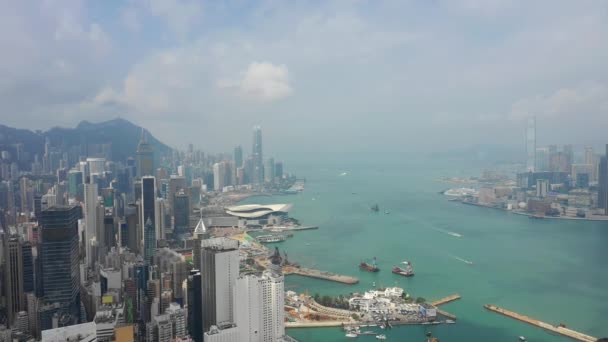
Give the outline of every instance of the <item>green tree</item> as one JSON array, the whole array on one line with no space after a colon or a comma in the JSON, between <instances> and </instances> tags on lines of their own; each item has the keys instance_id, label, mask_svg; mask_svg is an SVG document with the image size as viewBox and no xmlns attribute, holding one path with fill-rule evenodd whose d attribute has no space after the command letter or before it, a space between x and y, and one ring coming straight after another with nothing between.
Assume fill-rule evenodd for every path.
<instances>
[{"instance_id":1,"label":"green tree","mask_svg":"<svg viewBox=\"0 0 608 342\"><path fill-rule=\"evenodd\" d=\"M418 304L425 303L426 301L426 299L422 297L417 297L415 302Z\"/></svg>"}]
</instances>

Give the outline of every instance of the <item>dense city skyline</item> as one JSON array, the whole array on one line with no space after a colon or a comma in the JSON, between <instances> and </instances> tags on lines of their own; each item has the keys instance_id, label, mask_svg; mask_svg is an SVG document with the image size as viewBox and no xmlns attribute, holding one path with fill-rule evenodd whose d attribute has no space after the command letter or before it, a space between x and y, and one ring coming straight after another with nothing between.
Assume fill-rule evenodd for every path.
<instances>
[{"instance_id":1,"label":"dense city skyline","mask_svg":"<svg viewBox=\"0 0 608 342\"><path fill-rule=\"evenodd\" d=\"M80 120L101 121L121 116L142 125L171 146L181 147L196 139L212 150L227 150L234 141L245 146L249 139L249 127L259 124L272 134L269 141L297 152L306 143L332 151L365 149L361 136L382 146L410 146L426 138L425 150L438 150L446 143L464 146L482 142L490 135L495 144L520 145L521 126L530 114L553 127L537 137L550 143L566 143L566 135L583 144L602 144L602 125L606 125L607 73L606 62L608 22L605 2L595 1L568 2L564 1L513 2L509 1L366 2L286 3L281 2L225 3L165 0L135 1L120 6L73 0L57 4L20 2L6 9L0 19L7 24L0 40L4 54L1 58L4 83L0 84L0 115L2 123L22 128L74 127ZM302 132L316 132L314 142ZM217 135L219 127L231 127ZM336 145L335 132L341 133Z\"/></svg>"}]
</instances>

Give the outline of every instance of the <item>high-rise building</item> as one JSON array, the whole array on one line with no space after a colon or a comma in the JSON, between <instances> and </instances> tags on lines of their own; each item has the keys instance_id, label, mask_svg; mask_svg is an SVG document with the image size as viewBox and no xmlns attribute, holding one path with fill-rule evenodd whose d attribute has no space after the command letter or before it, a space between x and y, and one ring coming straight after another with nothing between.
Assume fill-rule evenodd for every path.
<instances>
[{"instance_id":1,"label":"high-rise building","mask_svg":"<svg viewBox=\"0 0 608 342\"><path fill-rule=\"evenodd\" d=\"M23 258L20 239L18 235L5 234L4 239L4 256L5 264L4 279L7 304L7 310L9 322L9 326L13 326L18 313L25 309L25 297L23 285Z\"/></svg>"},{"instance_id":2,"label":"high-rise building","mask_svg":"<svg viewBox=\"0 0 608 342\"><path fill-rule=\"evenodd\" d=\"M96 235L98 230L97 226L98 222L98 218L97 216L98 212L97 208L98 204L98 184L87 182L84 185L84 203L85 237L86 254L87 264L92 267L95 261L93 257L93 253L91 245L91 241L97 239Z\"/></svg>"},{"instance_id":3,"label":"high-rise building","mask_svg":"<svg viewBox=\"0 0 608 342\"><path fill-rule=\"evenodd\" d=\"M156 216L155 212L156 206L156 184L154 176L144 176L141 180L141 194L142 192L140 212L141 213L139 222L146 223L141 225L142 232L141 236L146 242L147 240L146 234L148 233L146 226L149 220L153 229L154 237L154 244L156 241L156 222L155 224Z\"/></svg>"},{"instance_id":4,"label":"high-rise building","mask_svg":"<svg viewBox=\"0 0 608 342\"><path fill-rule=\"evenodd\" d=\"M283 176L283 163L281 162L276 162L275 165L275 177L279 179L281 179Z\"/></svg>"},{"instance_id":5,"label":"high-rise building","mask_svg":"<svg viewBox=\"0 0 608 342\"><path fill-rule=\"evenodd\" d=\"M155 229L152 222L150 218L148 217L144 226L144 259L146 262L150 262L154 256L154 254L156 247Z\"/></svg>"},{"instance_id":6,"label":"high-rise building","mask_svg":"<svg viewBox=\"0 0 608 342\"><path fill-rule=\"evenodd\" d=\"M238 145L240 146L235 147L234 150L234 158L235 168L237 168L242 167L243 163L243 153L242 146Z\"/></svg>"},{"instance_id":7,"label":"high-rise building","mask_svg":"<svg viewBox=\"0 0 608 342\"><path fill-rule=\"evenodd\" d=\"M225 181L226 171L226 164L224 161L217 163L216 162L213 166L214 186L214 190L218 192L222 192L222 190L226 185Z\"/></svg>"},{"instance_id":8,"label":"high-rise building","mask_svg":"<svg viewBox=\"0 0 608 342\"><path fill-rule=\"evenodd\" d=\"M284 322L284 279L281 273L270 272L266 272L261 276L249 275L241 277L237 281L237 319L236 324L239 331L239 341L255 342L260 341L278 341L285 335Z\"/></svg>"},{"instance_id":9,"label":"high-rise building","mask_svg":"<svg viewBox=\"0 0 608 342\"><path fill-rule=\"evenodd\" d=\"M194 342L203 342L203 329L200 323L203 319L202 306L202 292L201 275L199 269L192 269L188 277L187 284L187 289L188 293L187 297L188 325L188 331Z\"/></svg>"},{"instance_id":10,"label":"high-rise building","mask_svg":"<svg viewBox=\"0 0 608 342\"><path fill-rule=\"evenodd\" d=\"M253 149L252 153L253 163L253 175L252 184L262 184L264 179L263 151L262 146L262 131L260 126L254 126L253 131L253 143L252 145Z\"/></svg>"},{"instance_id":11,"label":"high-rise building","mask_svg":"<svg viewBox=\"0 0 608 342\"><path fill-rule=\"evenodd\" d=\"M163 198L157 196L155 203L156 207L155 208L155 213L156 217L155 222L155 229L156 239L159 240L165 239L166 229L165 221L166 213L166 205L167 201Z\"/></svg>"},{"instance_id":12,"label":"high-rise building","mask_svg":"<svg viewBox=\"0 0 608 342\"><path fill-rule=\"evenodd\" d=\"M599 165L598 173L598 202L597 207L604 210L604 214L608 215L608 143L606 146L606 151L605 155L601 157Z\"/></svg>"},{"instance_id":13,"label":"high-rise building","mask_svg":"<svg viewBox=\"0 0 608 342\"><path fill-rule=\"evenodd\" d=\"M549 171L549 161L550 159L549 150L546 146L541 148L537 148L536 150L535 163L535 171L539 172L540 171Z\"/></svg>"},{"instance_id":14,"label":"high-rise building","mask_svg":"<svg viewBox=\"0 0 608 342\"><path fill-rule=\"evenodd\" d=\"M236 281L239 274L239 260L238 241L225 238L216 238L212 239L202 240L201 263L202 301L203 299L202 327L204 332L208 332L213 325L217 326L224 323L235 323L235 295Z\"/></svg>"},{"instance_id":15,"label":"high-rise building","mask_svg":"<svg viewBox=\"0 0 608 342\"><path fill-rule=\"evenodd\" d=\"M586 146L585 148L584 163L586 164L590 164L590 165L595 163L595 157L593 153L593 147L589 146Z\"/></svg>"},{"instance_id":16,"label":"high-rise building","mask_svg":"<svg viewBox=\"0 0 608 342\"><path fill-rule=\"evenodd\" d=\"M526 155L527 153L526 167L527 171L534 171L535 166L536 144L536 119L531 117L528 121L526 136Z\"/></svg>"},{"instance_id":17,"label":"high-rise building","mask_svg":"<svg viewBox=\"0 0 608 342\"><path fill-rule=\"evenodd\" d=\"M189 227L189 216L190 210L189 197L187 193L182 189L175 196L174 203L175 207L174 212L174 229L173 233L176 237L190 232Z\"/></svg>"},{"instance_id":18,"label":"high-rise building","mask_svg":"<svg viewBox=\"0 0 608 342\"><path fill-rule=\"evenodd\" d=\"M32 253L32 244L28 241L23 241L21 245L21 249L23 264L23 291L27 293L35 291L34 274L34 261Z\"/></svg>"},{"instance_id":19,"label":"high-rise building","mask_svg":"<svg viewBox=\"0 0 608 342\"><path fill-rule=\"evenodd\" d=\"M50 329L52 325L53 316L57 314L59 318L59 325L65 326L79 323L81 315L80 304L80 280L79 257L78 221L81 217L81 208L77 206L55 206L41 212L40 222L42 227L41 232L41 248L39 257L41 261L42 294L43 302L40 309L40 322L41 330Z\"/></svg>"},{"instance_id":20,"label":"high-rise building","mask_svg":"<svg viewBox=\"0 0 608 342\"><path fill-rule=\"evenodd\" d=\"M104 173L106 160L103 158L87 158L86 163L87 161L88 174L87 176L93 175L95 174L100 175Z\"/></svg>"},{"instance_id":21,"label":"high-rise building","mask_svg":"<svg viewBox=\"0 0 608 342\"><path fill-rule=\"evenodd\" d=\"M146 139L146 131L142 128L141 138L137 147L136 154L136 174L138 178L145 176L150 176L154 175L154 154L152 146Z\"/></svg>"},{"instance_id":22,"label":"high-rise building","mask_svg":"<svg viewBox=\"0 0 608 342\"><path fill-rule=\"evenodd\" d=\"M68 173L68 193L71 198L75 198L82 201L83 192L82 188L83 180L83 175L81 171L77 170L70 170Z\"/></svg>"},{"instance_id":23,"label":"high-rise building","mask_svg":"<svg viewBox=\"0 0 608 342\"><path fill-rule=\"evenodd\" d=\"M270 183L274 182L275 168L274 158L269 158L266 162L264 170L264 181Z\"/></svg>"}]
</instances>

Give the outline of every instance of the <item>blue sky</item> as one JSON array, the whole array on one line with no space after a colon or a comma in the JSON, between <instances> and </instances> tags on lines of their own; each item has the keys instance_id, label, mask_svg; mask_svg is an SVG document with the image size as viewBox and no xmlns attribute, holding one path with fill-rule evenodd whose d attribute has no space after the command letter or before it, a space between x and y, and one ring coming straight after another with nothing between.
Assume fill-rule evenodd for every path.
<instances>
[{"instance_id":1,"label":"blue sky","mask_svg":"<svg viewBox=\"0 0 608 342\"><path fill-rule=\"evenodd\" d=\"M237 143L249 146L253 124L262 124L267 145L279 150L358 150L389 146L401 149L441 149L450 146L484 143L522 145L526 117L537 116L539 144L557 143L598 144L607 140L608 112L608 3L604 1L409 0L391 1L250 1L138 0L116 1L12 1L0 15L0 123L19 127L46 128L57 125L73 126L81 120L99 121L120 116L145 126L157 137L179 148L190 142L209 150L228 150Z\"/></svg>"}]
</instances>

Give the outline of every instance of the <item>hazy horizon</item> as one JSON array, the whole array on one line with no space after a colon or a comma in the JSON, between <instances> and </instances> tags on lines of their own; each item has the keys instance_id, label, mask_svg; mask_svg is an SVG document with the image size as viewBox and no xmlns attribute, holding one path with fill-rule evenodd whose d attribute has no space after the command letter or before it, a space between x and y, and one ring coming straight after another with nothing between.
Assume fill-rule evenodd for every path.
<instances>
[{"instance_id":1,"label":"hazy horizon","mask_svg":"<svg viewBox=\"0 0 608 342\"><path fill-rule=\"evenodd\" d=\"M183 149L189 142L210 151L230 151L234 145L250 146L252 125L259 124L263 126L265 145L279 151L320 151L337 153L363 151L415 151L428 152L485 144L524 148L525 119L537 116L537 144L602 145L608 123L608 4L600 1L538 1L533 3L506 1L397 1L315 2L231 1L218 3L183 0L128 1L120 6L108 2L95 3L73 0L64 2L15 3L0 14L6 28L0 33L0 46L5 53L0 57L0 123L13 127L45 130L54 126L73 127L83 120L97 122L122 117L144 127L166 144Z\"/></svg>"}]
</instances>

